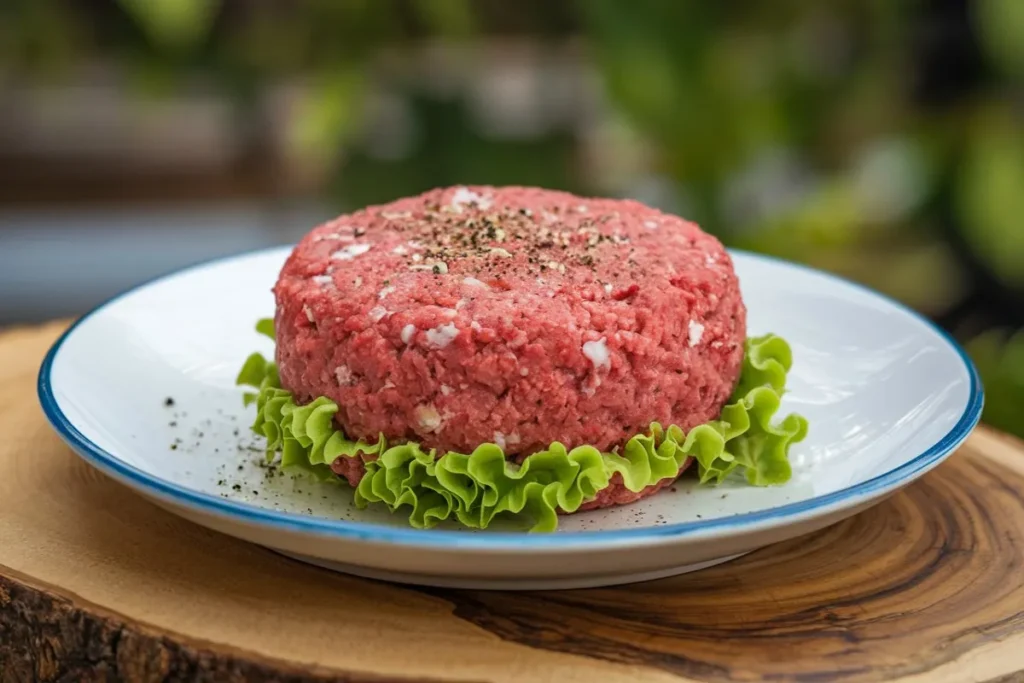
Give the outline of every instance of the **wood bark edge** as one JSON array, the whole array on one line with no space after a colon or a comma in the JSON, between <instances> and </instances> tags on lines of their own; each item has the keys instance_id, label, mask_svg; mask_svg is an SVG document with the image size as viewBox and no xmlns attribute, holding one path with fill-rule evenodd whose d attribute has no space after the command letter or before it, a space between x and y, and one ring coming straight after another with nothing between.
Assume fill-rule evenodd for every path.
<instances>
[{"instance_id":1,"label":"wood bark edge","mask_svg":"<svg viewBox=\"0 0 1024 683\"><path fill-rule=\"evenodd\" d=\"M0 564L0 683L59 681L125 681L131 683L157 681L179 681L241 683L246 682L305 683L438 683L436 679L388 677L370 673L329 671L314 664L301 667L263 657L259 654L225 647L162 631L102 609L79 598L64 595L50 587L39 585Z\"/></svg>"}]
</instances>

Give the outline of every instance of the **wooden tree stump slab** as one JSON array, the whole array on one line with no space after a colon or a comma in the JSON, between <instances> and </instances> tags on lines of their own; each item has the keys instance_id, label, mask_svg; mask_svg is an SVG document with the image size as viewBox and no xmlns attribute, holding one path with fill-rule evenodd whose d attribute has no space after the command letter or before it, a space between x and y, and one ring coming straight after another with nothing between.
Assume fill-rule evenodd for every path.
<instances>
[{"instance_id":1,"label":"wooden tree stump slab","mask_svg":"<svg viewBox=\"0 0 1024 683\"><path fill-rule=\"evenodd\" d=\"M301 564L181 520L153 506L82 463L47 426L35 399L35 377L42 356L64 325L0 334L0 659L0 681L536 681L540 682L693 681L1024 681L1024 449L1020 443L981 428L957 454L919 482L863 514L815 534L759 551L727 564L682 577L614 589L509 594L408 588L351 578Z\"/></svg>"}]
</instances>

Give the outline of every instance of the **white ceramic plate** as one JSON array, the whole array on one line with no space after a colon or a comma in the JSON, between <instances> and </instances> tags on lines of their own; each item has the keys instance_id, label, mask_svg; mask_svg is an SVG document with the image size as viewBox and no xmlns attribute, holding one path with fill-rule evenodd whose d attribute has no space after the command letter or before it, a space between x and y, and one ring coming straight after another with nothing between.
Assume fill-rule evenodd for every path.
<instances>
[{"instance_id":1,"label":"white ceramic plate","mask_svg":"<svg viewBox=\"0 0 1024 683\"><path fill-rule=\"evenodd\" d=\"M733 254L749 313L749 334L776 332L792 343L795 362L782 412L799 411L810 420L810 435L791 450L794 475L788 485L759 489L736 483L701 488L685 478L671 489L633 505L561 518L560 531L550 534L408 528L405 518L380 509L356 510L349 489L267 474L258 440L247 431L253 409L244 409L233 377L251 351L272 352L271 342L253 333L254 321L273 313L271 287L289 250L280 248L213 262L166 277L124 294L86 315L53 346L41 369L38 391L45 413L64 439L89 463L167 509L197 523L314 563L365 576L432 585L486 588L564 588L615 584L668 576L719 562L768 544L811 532L865 509L937 465L966 438L979 419L983 398L975 370L961 349L941 331L911 311L864 288L800 266L746 253Z\"/></svg>"}]
</instances>

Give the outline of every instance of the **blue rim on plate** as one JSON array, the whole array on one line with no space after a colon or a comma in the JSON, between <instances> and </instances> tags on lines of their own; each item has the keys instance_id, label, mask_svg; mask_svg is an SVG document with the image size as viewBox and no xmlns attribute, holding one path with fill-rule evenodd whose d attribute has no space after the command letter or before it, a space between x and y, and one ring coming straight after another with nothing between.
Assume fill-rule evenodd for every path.
<instances>
[{"instance_id":1,"label":"blue rim on plate","mask_svg":"<svg viewBox=\"0 0 1024 683\"><path fill-rule=\"evenodd\" d=\"M314 518L273 511L195 491L159 478L126 463L85 437L69 420L57 404L51 382L52 365L63 344L81 323L123 297L149 285L201 268L233 260L255 256L286 248L278 246L215 259L190 266L140 284L102 303L78 319L52 346L41 365L37 388L44 414L63 440L88 462L107 474L130 483L161 499L245 523L256 523L280 530L398 545L518 550L570 545L594 547L620 543L654 542L672 537L698 534L723 529L748 529L761 523L794 517L848 500L892 488L909 477L935 464L961 444L979 422L984 402L984 392L975 367L963 348L944 330L914 310L895 300L860 284L820 270L774 257L738 250L729 252L760 260L776 262L839 281L885 301L923 323L945 340L961 359L970 379L970 395L963 414L951 430L932 446L901 466L873 478L828 494L759 511L712 519L630 529L562 532L547 534L469 532L449 530L422 530L359 522Z\"/></svg>"}]
</instances>

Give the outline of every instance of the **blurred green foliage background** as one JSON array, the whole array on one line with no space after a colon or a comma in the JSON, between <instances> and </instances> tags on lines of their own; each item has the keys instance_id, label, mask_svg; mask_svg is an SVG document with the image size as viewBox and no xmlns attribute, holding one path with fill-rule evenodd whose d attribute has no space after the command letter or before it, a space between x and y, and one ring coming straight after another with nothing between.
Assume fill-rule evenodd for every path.
<instances>
[{"instance_id":1,"label":"blurred green foliage background","mask_svg":"<svg viewBox=\"0 0 1024 683\"><path fill-rule=\"evenodd\" d=\"M967 344L983 375L989 398L985 418L995 426L1024 436L1024 272L1024 109L1024 3L1019 0L750 0L722 3L681 0L262 0L9 0L0 7L0 84L73 84L86 64L104 64L139 108L209 92L227 101L232 128L242 140L239 162L273 170L261 190L277 195L314 195L339 211L458 182L539 185L593 194L631 196L696 220L732 246L773 254L845 275L902 300L949 329Z\"/></svg>"}]
</instances>

